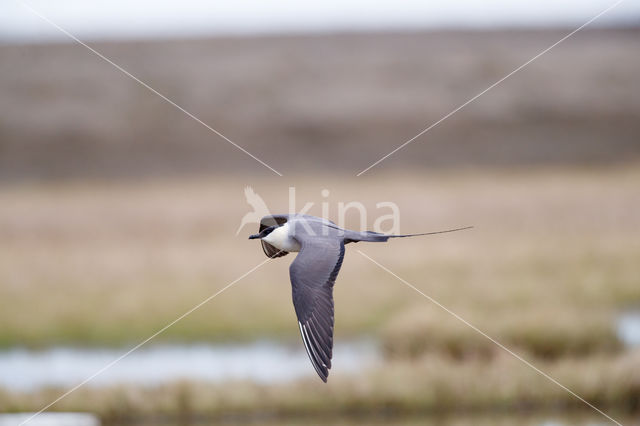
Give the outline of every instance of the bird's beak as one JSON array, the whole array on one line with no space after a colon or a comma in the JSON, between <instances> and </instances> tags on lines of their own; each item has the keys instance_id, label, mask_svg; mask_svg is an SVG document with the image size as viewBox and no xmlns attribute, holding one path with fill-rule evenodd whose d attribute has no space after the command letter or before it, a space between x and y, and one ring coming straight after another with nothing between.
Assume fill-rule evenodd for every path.
<instances>
[{"instance_id":1,"label":"bird's beak","mask_svg":"<svg viewBox=\"0 0 640 426\"><path fill-rule=\"evenodd\" d=\"M258 239L260 238L260 234L254 234L252 235L251 235L247 238L252 239Z\"/></svg>"}]
</instances>

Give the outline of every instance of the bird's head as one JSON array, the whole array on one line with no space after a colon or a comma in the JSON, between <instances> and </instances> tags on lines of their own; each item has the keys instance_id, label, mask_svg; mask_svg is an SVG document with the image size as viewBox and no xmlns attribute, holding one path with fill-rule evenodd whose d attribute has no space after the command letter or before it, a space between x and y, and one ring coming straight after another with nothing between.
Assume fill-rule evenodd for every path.
<instances>
[{"instance_id":1,"label":"bird's head","mask_svg":"<svg viewBox=\"0 0 640 426\"><path fill-rule=\"evenodd\" d=\"M264 229L260 232L258 234L254 234L249 236L249 239L261 239L265 237L270 234L273 230L277 228L279 226L272 226Z\"/></svg>"}]
</instances>

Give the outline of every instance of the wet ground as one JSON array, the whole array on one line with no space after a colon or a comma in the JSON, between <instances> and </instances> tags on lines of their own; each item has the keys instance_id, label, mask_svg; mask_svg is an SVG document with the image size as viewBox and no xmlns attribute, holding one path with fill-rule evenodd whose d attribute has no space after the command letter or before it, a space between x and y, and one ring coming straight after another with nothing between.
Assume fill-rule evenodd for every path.
<instances>
[{"instance_id":1,"label":"wet ground","mask_svg":"<svg viewBox=\"0 0 640 426\"><path fill-rule=\"evenodd\" d=\"M130 383L140 385L152 385L185 379L215 382L234 380L249 380L260 383L279 383L316 375L304 350L299 342L282 343L259 341L245 344L209 344L155 345L140 348L111 366L108 370L92 379L88 386L96 386L120 383ZM11 349L0 352L0 386L12 390L32 390L46 386L70 387L87 378L125 353L128 349L55 347L47 350ZM372 340L335 342L333 372L356 372L371 365L379 356L379 351Z\"/></svg>"}]
</instances>

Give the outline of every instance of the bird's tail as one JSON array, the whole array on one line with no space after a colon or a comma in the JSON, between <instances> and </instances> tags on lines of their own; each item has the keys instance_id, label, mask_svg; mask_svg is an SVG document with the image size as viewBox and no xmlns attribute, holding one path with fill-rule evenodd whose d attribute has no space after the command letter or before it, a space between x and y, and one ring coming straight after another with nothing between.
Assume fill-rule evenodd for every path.
<instances>
[{"instance_id":1,"label":"bird's tail","mask_svg":"<svg viewBox=\"0 0 640 426\"><path fill-rule=\"evenodd\" d=\"M345 243L362 241L371 242L386 242L390 238L401 238L418 236L431 235L454 232L473 228L473 226L464 227L440 231L422 233L408 234L384 234L371 231L355 232L351 231L345 238Z\"/></svg>"}]
</instances>

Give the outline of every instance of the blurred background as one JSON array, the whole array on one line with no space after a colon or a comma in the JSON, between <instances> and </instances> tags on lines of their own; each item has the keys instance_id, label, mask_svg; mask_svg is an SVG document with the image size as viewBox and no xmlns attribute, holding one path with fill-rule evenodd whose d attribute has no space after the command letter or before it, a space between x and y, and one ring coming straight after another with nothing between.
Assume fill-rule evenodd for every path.
<instances>
[{"instance_id":1,"label":"blurred background","mask_svg":"<svg viewBox=\"0 0 640 426\"><path fill-rule=\"evenodd\" d=\"M357 248L496 339L623 424L637 424L640 401L640 1L622 1L598 19L361 176L355 175L615 3L611 1L456 1L440 4L348 1L311 4L292 2L121 1L99 2L29 0L0 3L0 411L11 425L9 413L35 412L266 259L256 242L245 239L258 225L236 229L250 208L243 192L250 185L274 213L289 211L289 187L295 187L297 208L314 203L309 213L319 215L326 202L330 219L338 220L338 202L358 201L367 207L369 229L382 213L375 203L387 201L399 205L401 232L422 232L472 225L473 231L349 247L335 288L336 334L333 368L327 385L318 380L300 341L287 272L293 255L267 263L50 408L50 412L88 412L105 425L202 424L211 422L293 424L606 424L610 421L357 253ZM274 173L63 33L63 28L284 175ZM347 226L361 227L355 210L347 216Z\"/></svg>"}]
</instances>

